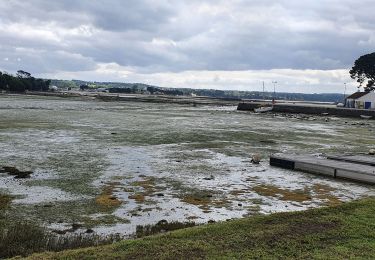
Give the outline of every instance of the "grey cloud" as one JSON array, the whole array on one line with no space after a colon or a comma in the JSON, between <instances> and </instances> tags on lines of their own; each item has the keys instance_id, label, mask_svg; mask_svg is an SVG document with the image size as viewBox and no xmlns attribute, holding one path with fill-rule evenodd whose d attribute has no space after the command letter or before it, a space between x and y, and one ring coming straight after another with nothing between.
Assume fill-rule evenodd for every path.
<instances>
[{"instance_id":1,"label":"grey cloud","mask_svg":"<svg viewBox=\"0 0 375 260\"><path fill-rule=\"evenodd\" d=\"M97 65L92 59L84 57L79 54L68 53L61 51L41 51L32 49L12 48L8 47L6 48L0 47L0 68L4 68L5 71L13 72L21 69L32 72L34 74L49 73L59 71L83 71L94 70Z\"/></svg>"},{"instance_id":2,"label":"grey cloud","mask_svg":"<svg viewBox=\"0 0 375 260\"><path fill-rule=\"evenodd\" d=\"M247 1L243 0L223 1L170 1L134 0L80 1L66 0L58 1L36 0L27 1L13 0L0 3L0 30L16 24L20 31L8 31L0 36L1 58L19 54L16 49L32 49L33 53L22 53L24 65L33 68L33 63L38 63L37 70L60 71L89 70L99 63L116 63L122 66L132 67L139 72L148 73L169 71L200 70L234 70L281 69L285 68L298 69L334 69L349 68L357 56L375 50L375 17L365 10L372 10L375 6L373 1L336 0L326 1L299 1L295 0L283 1ZM18 64L0 61L0 69L10 70ZM26 32L36 28L42 32L34 37L30 37ZM81 32L81 28L87 28L87 33ZM43 30L52 34L44 35Z\"/></svg>"}]
</instances>

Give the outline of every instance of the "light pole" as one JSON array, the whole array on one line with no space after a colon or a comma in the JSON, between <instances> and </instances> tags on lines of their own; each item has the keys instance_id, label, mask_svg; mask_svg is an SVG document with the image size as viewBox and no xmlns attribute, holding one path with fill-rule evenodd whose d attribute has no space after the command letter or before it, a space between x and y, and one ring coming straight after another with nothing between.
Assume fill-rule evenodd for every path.
<instances>
[{"instance_id":1,"label":"light pole","mask_svg":"<svg viewBox=\"0 0 375 260\"><path fill-rule=\"evenodd\" d=\"M262 82L263 84L263 102L265 99L265 94L264 81Z\"/></svg>"},{"instance_id":2,"label":"light pole","mask_svg":"<svg viewBox=\"0 0 375 260\"><path fill-rule=\"evenodd\" d=\"M275 87L277 83L277 81L272 81L272 82L274 86L274 100L276 98L275 93Z\"/></svg>"},{"instance_id":3,"label":"light pole","mask_svg":"<svg viewBox=\"0 0 375 260\"><path fill-rule=\"evenodd\" d=\"M346 82L344 82L344 101L346 97Z\"/></svg>"}]
</instances>

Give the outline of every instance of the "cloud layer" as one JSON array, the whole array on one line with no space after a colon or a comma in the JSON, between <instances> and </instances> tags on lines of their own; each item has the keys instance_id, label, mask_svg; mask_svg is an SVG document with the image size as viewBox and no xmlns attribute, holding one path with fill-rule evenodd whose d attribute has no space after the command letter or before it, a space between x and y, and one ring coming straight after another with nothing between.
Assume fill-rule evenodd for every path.
<instances>
[{"instance_id":1,"label":"cloud layer","mask_svg":"<svg viewBox=\"0 0 375 260\"><path fill-rule=\"evenodd\" d=\"M341 87L343 82L350 81L345 73L360 55L375 51L375 18L368 10L375 9L375 2L347 0L275 1L271 0L255 1L236 0L228 1L205 1L131 0L127 1L115 0L98 1L86 0L77 1L69 0L56 1L40 0L23 1L11 0L0 3L0 69L12 72L23 69L37 75L67 78L71 76L85 79L127 81L135 80L143 82L150 81L155 84L172 87L196 87L209 86L230 89L251 88L263 80L277 80L301 92L333 92L331 83Z\"/></svg>"}]
</instances>

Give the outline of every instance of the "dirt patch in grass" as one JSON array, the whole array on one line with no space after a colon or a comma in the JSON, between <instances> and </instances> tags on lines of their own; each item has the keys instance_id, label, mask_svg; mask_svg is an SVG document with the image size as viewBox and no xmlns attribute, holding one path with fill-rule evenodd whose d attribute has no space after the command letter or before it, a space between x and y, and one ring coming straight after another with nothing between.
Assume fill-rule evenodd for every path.
<instances>
[{"instance_id":1,"label":"dirt patch in grass","mask_svg":"<svg viewBox=\"0 0 375 260\"><path fill-rule=\"evenodd\" d=\"M152 177L148 177L144 176L145 179L143 180L136 181L131 183L132 186L137 186L141 187L146 190L153 190L153 189L155 186L155 179Z\"/></svg>"},{"instance_id":2,"label":"dirt patch in grass","mask_svg":"<svg viewBox=\"0 0 375 260\"><path fill-rule=\"evenodd\" d=\"M128 199L133 199L138 203L142 203L147 202L152 203L152 201L147 201L147 197L150 197L156 195L155 193L161 190L161 188L156 186L154 177L148 177L144 175L141 175L143 179L144 180L140 180L132 182L131 185L135 188L127 188L128 191L133 192L135 192L133 194L129 195Z\"/></svg>"},{"instance_id":3,"label":"dirt patch in grass","mask_svg":"<svg viewBox=\"0 0 375 260\"><path fill-rule=\"evenodd\" d=\"M101 194L95 198L97 199L95 200L97 204L104 208L111 208L120 206L122 203L117 197L113 195L113 193L116 187L116 185L119 185L119 183L114 182L106 184L104 187Z\"/></svg>"},{"instance_id":4,"label":"dirt patch in grass","mask_svg":"<svg viewBox=\"0 0 375 260\"><path fill-rule=\"evenodd\" d=\"M214 196L216 195L209 191L194 191L196 192L187 193L183 195L182 194L181 201L190 204L195 205L202 209L204 213L209 213L211 207L215 207L220 208L228 206L230 203L227 199L223 198L218 198Z\"/></svg>"},{"instance_id":5,"label":"dirt patch in grass","mask_svg":"<svg viewBox=\"0 0 375 260\"><path fill-rule=\"evenodd\" d=\"M311 200L311 196L310 192L305 189L303 190L293 190L283 189L273 185L259 185L255 187L254 186L253 190L260 195L264 196L275 197L276 197L282 200L287 201L302 202Z\"/></svg>"},{"instance_id":6,"label":"dirt patch in grass","mask_svg":"<svg viewBox=\"0 0 375 260\"><path fill-rule=\"evenodd\" d=\"M287 201L300 202L310 201L312 198L316 198L322 201L325 205L332 206L337 205L343 203L338 197L331 193L337 189L325 184L315 184L310 187L302 189L295 190L283 189L279 187L272 185L259 185L253 188L254 191L263 196L277 197L279 199Z\"/></svg>"},{"instance_id":7,"label":"dirt patch in grass","mask_svg":"<svg viewBox=\"0 0 375 260\"><path fill-rule=\"evenodd\" d=\"M13 196L2 194L0 194L0 210L3 209L8 208L13 198L11 197Z\"/></svg>"},{"instance_id":8,"label":"dirt patch in grass","mask_svg":"<svg viewBox=\"0 0 375 260\"><path fill-rule=\"evenodd\" d=\"M132 199L133 199L138 203L144 203L145 201L145 195L142 193L138 193L131 195L127 198Z\"/></svg>"},{"instance_id":9,"label":"dirt patch in grass","mask_svg":"<svg viewBox=\"0 0 375 260\"><path fill-rule=\"evenodd\" d=\"M230 195L237 196L243 195L249 192L249 191L245 189L240 189L242 190L233 190L229 192Z\"/></svg>"},{"instance_id":10,"label":"dirt patch in grass","mask_svg":"<svg viewBox=\"0 0 375 260\"><path fill-rule=\"evenodd\" d=\"M312 187L313 192L317 195L315 197L325 202L324 203L324 204L330 206L338 205L344 202L337 197L331 193L336 190L336 189L328 185L322 184L314 184Z\"/></svg>"},{"instance_id":11,"label":"dirt patch in grass","mask_svg":"<svg viewBox=\"0 0 375 260\"><path fill-rule=\"evenodd\" d=\"M309 223L308 221L304 222L297 222L292 225L289 225L287 229L289 236L297 236L295 235L303 236L315 233L326 232L330 230L336 229L340 226L341 222L332 220L328 222L310 221Z\"/></svg>"}]
</instances>

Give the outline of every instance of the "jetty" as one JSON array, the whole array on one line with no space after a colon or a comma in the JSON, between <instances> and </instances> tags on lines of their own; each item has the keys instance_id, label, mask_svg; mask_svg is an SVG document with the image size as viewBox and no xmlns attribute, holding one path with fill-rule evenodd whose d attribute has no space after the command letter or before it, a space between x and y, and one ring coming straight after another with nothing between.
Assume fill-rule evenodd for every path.
<instances>
[{"instance_id":1,"label":"jetty","mask_svg":"<svg viewBox=\"0 0 375 260\"><path fill-rule=\"evenodd\" d=\"M360 155L355 155L349 154L351 155L328 155L327 158L328 159L354 163L366 165L375 166L375 156L371 156L363 154L364 155L358 154Z\"/></svg>"},{"instance_id":2,"label":"jetty","mask_svg":"<svg viewBox=\"0 0 375 260\"><path fill-rule=\"evenodd\" d=\"M363 155L332 156L324 157L318 157L311 155L303 155L281 154L275 154L270 156L270 165L286 169L294 170L337 178L368 183L375 184L375 155L374 157Z\"/></svg>"}]
</instances>

